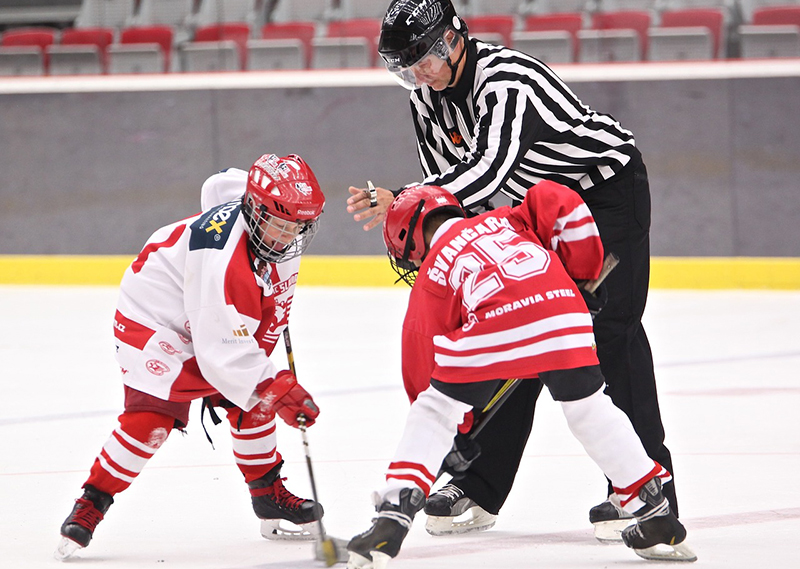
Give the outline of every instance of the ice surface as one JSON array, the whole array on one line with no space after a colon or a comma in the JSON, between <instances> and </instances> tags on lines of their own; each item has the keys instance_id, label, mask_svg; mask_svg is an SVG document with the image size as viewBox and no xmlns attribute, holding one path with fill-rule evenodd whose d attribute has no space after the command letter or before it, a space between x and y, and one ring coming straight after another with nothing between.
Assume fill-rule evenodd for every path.
<instances>
[{"instance_id":1,"label":"ice surface","mask_svg":"<svg viewBox=\"0 0 800 569\"><path fill-rule=\"evenodd\" d=\"M667 443L673 454L682 516L700 568L797 567L796 539L800 532L800 386L797 323L800 313L800 292L702 291L652 291L645 320L656 363ZM58 568L53 556L60 525L70 510L95 456L116 423L123 395L114 358L111 327L117 292L113 287L0 287L0 377L3 408L0 425L0 568ZM399 335L408 289L399 285L390 289L345 289L299 288L293 305L292 336L299 380L315 397L323 412L309 433L318 491L326 510L326 531L345 539L368 528L373 511L369 493L382 484L384 471L400 435L408 405L399 377ZM187 436L174 432L129 490L119 495L96 532L94 542L69 565L123 569L156 568L226 569L317 568L310 544L264 541L240 474L233 462L226 427L207 424L217 450L207 443L199 421L199 408L193 408ZM543 393L516 485L493 530L468 536L434 538L425 533L423 520L417 520L392 568L456 569L626 567L652 566L621 545L604 545L593 539L587 510L604 498L605 479L572 438L557 405ZM280 424L279 448L286 460L287 487L299 495L311 497L300 432Z\"/></svg>"}]
</instances>

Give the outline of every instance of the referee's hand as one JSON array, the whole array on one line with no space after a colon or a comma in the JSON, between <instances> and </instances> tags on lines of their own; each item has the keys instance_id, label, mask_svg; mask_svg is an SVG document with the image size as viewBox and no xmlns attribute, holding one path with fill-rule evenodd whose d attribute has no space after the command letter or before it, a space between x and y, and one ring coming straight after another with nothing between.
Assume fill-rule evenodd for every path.
<instances>
[{"instance_id":1,"label":"referee's hand","mask_svg":"<svg viewBox=\"0 0 800 569\"><path fill-rule=\"evenodd\" d=\"M348 189L351 195L347 200L347 209L348 213L354 213L353 217L356 222L365 220L369 220L364 226L364 230L368 231L376 227L382 223L385 217L385 214L394 198L392 192L380 187L375 188L377 196L377 204L371 207L369 190L366 188L359 188L351 186Z\"/></svg>"}]
</instances>

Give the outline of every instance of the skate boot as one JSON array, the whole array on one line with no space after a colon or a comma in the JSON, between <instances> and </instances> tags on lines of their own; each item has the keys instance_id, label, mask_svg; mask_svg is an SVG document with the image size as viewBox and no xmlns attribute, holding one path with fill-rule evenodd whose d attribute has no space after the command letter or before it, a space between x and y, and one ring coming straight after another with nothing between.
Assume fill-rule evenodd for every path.
<instances>
[{"instance_id":1,"label":"skate boot","mask_svg":"<svg viewBox=\"0 0 800 569\"><path fill-rule=\"evenodd\" d=\"M661 491L661 480L656 477L645 483L639 491L639 498L646 504L635 513L636 523L623 530L621 536L625 545L633 549L637 555L645 559L663 561L673 561L694 562L698 558L685 542L686 536L686 530L674 514L670 510L668 501L664 497Z\"/></svg>"},{"instance_id":2,"label":"skate boot","mask_svg":"<svg viewBox=\"0 0 800 569\"><path fill-rule=\"evenodd\" d=\"M79 549L85 548L90 543L95 529L113 502L112 496L98 490L90 485L86 485L82 496L76 500L72 511L62 525L60 531L62 538L54 554L57 559L62 560L68 559Z\"/></svg>"},{"instance_id":3,"label":"skate boot","mask_svg":"<svg viewBox=\"0 0 800 569\"><path fill-rule=\"evenodd\" d=\"M252 505L255 513L261 520L261 535L267 539L312 540L319 534L316 522L321 519L324 513L321 505L311 500L299 498L287 490L283 485L284 478L279 477L282 462L260 478L249 483ZM282 524L287 521L290 525Z\"/></svg>"},{"instance_id":4,"label":"skate boot","mask_svg":"<svg viewBox=\"0 0 800 569\"><path fill-rule=\"evenodd\" d=\"M589 513L589 518L594 527L594 535L596 539L602 542L622 542L621 531L636 521L634 516L622 509L618 495L611 493L606 501L592 508Z\"/></svg>"},{"instance_id":5,"label":"skate boot","mask_svg":"<svg viewBox=\"0 0 800 569\"><path fill-rule=\"evenodd\" d=\"M428 516L425 528L429 534L436 536L459 534L475 531L486 531L495 525L497 516L487 512L466 496L464 492L454 484L449 483L430 496L425 506L425 512ZM459 518L466 514L467 517Z\"/></svg>"},{"instance_id":6,"label":"skate boot","mask_svg":"<svg viewBox=\"0 0 800 569\"><path fill-rule=\"evenodd\" d=\"M399 495L399 506L385 500L377 508L378 512L377 517L373 519L373 526L367 531L352 538L346 547L350 553L346 569L385 569L390 559L396 557L411 526L415 515L424 506L425 496L419 488L404 488Z\"/></svg>"}]
</instances>

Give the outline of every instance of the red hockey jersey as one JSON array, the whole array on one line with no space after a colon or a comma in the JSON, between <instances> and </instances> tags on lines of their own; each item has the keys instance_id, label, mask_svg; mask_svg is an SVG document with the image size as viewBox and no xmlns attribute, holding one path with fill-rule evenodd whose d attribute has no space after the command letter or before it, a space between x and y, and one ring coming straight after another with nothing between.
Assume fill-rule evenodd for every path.
<instances>
[{"instance_id":1,"label":"red hockey jersey","mask_svg":"<svg viewBox=\"0 0 800 569\"><path fill-rule=\"evenodd\" d=\"M532 187L521 206L500 208L473 218L450 220L438 229L411 292L403 327L402 352L404 385L411 400L428 387L431 379L457 383L499 379L536 377L540 371L573 368L597 364L591 316L573 280L596 279L602 267L603 251L599 233L589 210L577 193L554 182L544 181Z\"/></svg>"}]
</instances>

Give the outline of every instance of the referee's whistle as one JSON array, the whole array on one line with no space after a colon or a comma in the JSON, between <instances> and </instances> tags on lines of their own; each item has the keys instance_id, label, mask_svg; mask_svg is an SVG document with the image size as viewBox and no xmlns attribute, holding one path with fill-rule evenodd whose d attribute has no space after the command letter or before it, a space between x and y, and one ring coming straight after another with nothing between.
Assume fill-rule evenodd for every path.
<instances>
[{"instance_id":1,"label":"referee's whistle","mask_svg":"<svg viewBox=\"0 0 800 569\"><path fill-rule=\"evenodd\" d=\"M367 184L368 186L368 195L370 203L370 207L375 207L378 205L377 196L377 192L371 180L368 180Z\"/></svg>"}]
</instances>

